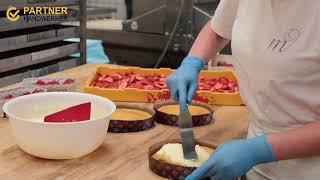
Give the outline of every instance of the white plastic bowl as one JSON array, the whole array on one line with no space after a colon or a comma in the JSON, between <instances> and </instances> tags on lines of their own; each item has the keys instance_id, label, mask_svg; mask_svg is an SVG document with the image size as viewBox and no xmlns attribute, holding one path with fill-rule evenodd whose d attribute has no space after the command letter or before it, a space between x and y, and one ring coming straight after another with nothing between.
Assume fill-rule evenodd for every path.
<instances>
[{"instance_id":1,"label":"white plastic bowl","mask_svg":"<svg viewBox=\"0 0 320 180\"><path fill-rule=\"evenodd\" d=\"M73 92L51 92L49 93L42 93L18 97L5 103L3 110L8 115L14 137L18 146L27 153L41 158L52 159L70 159L80 157L89 153L97 149L104 141L112 114L116 108L115 104L111 101L105 98L93 95ZM98 118L86 121L62 123L53 123L35 122L23 116L23 112L29 112L39 107L43 107L52 104L58 104L67 107L91 101L93 111L98 107L104 111Z\"/></svg>"}]
</instances>

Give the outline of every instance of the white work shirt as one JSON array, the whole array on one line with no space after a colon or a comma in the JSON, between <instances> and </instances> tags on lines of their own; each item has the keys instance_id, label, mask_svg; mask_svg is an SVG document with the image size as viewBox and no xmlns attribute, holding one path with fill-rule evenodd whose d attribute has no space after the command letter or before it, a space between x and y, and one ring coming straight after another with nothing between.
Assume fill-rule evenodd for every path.
<instances>
[{"instance_id":1,"label":"white work shirt","mask_svg":"<svg viewBox=\"0 0 320 180\"><path fill-rule=\"evenodd\" d=\"M212 29L221 36L232 40L232 52L235 59L233 63L239 82L241 95L251 113L251 122L249 128L248 137L254 137L264 133L275 133L302 126L308 123L320 120L320 0L222 0L212 20ZM255 166L247 175L249 180L262 180L266 179L277 180L320 180L320 156L309 158L282 161Z\"/></svg>"}]
</instances>

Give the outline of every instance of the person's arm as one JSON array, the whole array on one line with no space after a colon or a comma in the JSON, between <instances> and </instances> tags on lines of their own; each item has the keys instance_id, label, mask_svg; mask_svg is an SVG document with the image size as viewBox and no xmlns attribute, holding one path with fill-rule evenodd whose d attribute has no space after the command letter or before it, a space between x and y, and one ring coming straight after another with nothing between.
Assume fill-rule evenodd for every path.
<instances>
[{"instance_id":1,"label":"person's arm","mask_svg":"<svg viewBox=\"0 0 320 180\"><path fill-rule=\"evenodd\" d=\"M195 41L188 55L182 62L179 68L167 78L166 82L169 89L172 97L179 102L181 110L186 110L187 104L191 102L196 91L198 87L198 76L200 71L203 67L206 62L215 57L216 54L228 43L232 36L232 32L234 21L236 17L238 6L238 0L224 0L220 1L219 5L215 12L215 14L211 21L206 24L201 31Z\"/></svg>"},{"instance_id":2,"label":"person's arm","mask_svg":"<svg viewBox=\"0 0 320 180\"><path fill-rule=\"evenodd\" d=\"M209 61L213 57L230 41L224 38L223 38L216 33L214 31L211 27L211 20L204 27L196 39L190 51L188 56L184 59L180 66L166 81L172 97L177 101L179 101L180 107L181 110L185 110L187 106L187 103L190 103L198 87L198 75L200 71L204 65L205 61Z\"/></svg>"},{"instance_id":3,"label":"person's arm","mask_svg":"<svg viewBox=\"0 0 320 180\"><path fill-rule=\"evenodd\" d=\"M195 56L200 58L206 61L207 62L212 58L214 58L216 54L220 51L227 45L230 40L227 39L222 37L215 32L213 30L211 26L211 21L209 21L203 28L196 39L188 55L191 56Z\"/></svg>"},{"instance_id":4,"label":"person's arm","mask_svg":"<svg viewBox=\"0 0 320 180\"><path fill-rule=\"evenodd\" d=\"M277 160L285 160L289 159L302 158L318 155L320 155L320 122L314 122L295 129L290 130L283 132L275 134L270 134L268 138L269 141L272 146L272 148Z\"/></svg>"},{"instance_id":5,"label":"person's arm","mask_svg":"<svg viewBox=\"0 0 320 180\"><path fill-rule=\"evenodd\" d=\"M227 142L220 146L218 148L212 156L189 176L185 179L189 180L198 179L211 176L215 179L234 179L242 175L243 175L256 165L276 161L303 158L320 155L320 122L314 122L295 129L273 134L266 134L245 140L245 139Z\"/></svg>"}]
</instances>

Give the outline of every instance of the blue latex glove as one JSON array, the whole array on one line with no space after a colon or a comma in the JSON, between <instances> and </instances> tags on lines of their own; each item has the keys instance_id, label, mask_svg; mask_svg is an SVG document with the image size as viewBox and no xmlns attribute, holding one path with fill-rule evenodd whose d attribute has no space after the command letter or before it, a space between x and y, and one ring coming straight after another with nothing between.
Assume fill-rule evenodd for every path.
<instances>
[{"instance_id":1,"label":"blue latex glove","mask_svg":"<svg viewBox=\"0 0 320 180\"><path fill-rule=\"evenodd\" d=\"M167 78L166 83L171 93L171 95L176 101L180 101L179 102L181 110L185 110L187 106L188 105L186 104L191 102L196 91L198 87L198 75L200 71L204 65L204 60L198 57L192 56L187 56L183 61L178 69Z\"/></svg>"},{"instance_id":2,"label":"blue latex glove","mask_svg":"<svg viewBox=\"0 0 320 180\"><path fill-rule=\"evenodd\" d=\"M185 180L197 180L208 177L211 177L212 180L234 180L239 177L246 174L252 167L259 164L271 162L276 160L275 156L272 150L272 147L267 138L267 135L262 135L257 137L249 139L243 140L236 140L228 142L218 147L217 149L206 162L205 162L190 175Z\"/></svg>"}]
</instances>

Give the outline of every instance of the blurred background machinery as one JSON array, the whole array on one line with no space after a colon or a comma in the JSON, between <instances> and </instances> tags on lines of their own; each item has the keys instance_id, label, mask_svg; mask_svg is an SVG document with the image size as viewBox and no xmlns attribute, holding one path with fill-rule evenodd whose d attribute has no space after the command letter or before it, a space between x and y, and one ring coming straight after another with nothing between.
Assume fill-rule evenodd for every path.
<instances>
[{"instance_id":1,"label":"blurred background machinery","mask_svg":"<svg viewBox=\"0 0 320 180\"><path fill-rule=\"evenodd\" d=\"M219 4L219 0L88 0L88 7L92 7L92 12L88 11L88 15L87 32L88 38L95 39L102 39L106 54L112 63L116 64L146 67L168 67L175 68L179 66L183 58L188 52L201 29L211 18ZM228 45L223 51L224 54L231 54L230 45ZM101 12L93 10L100 8Z\"/></svg>"}]
</instances>

